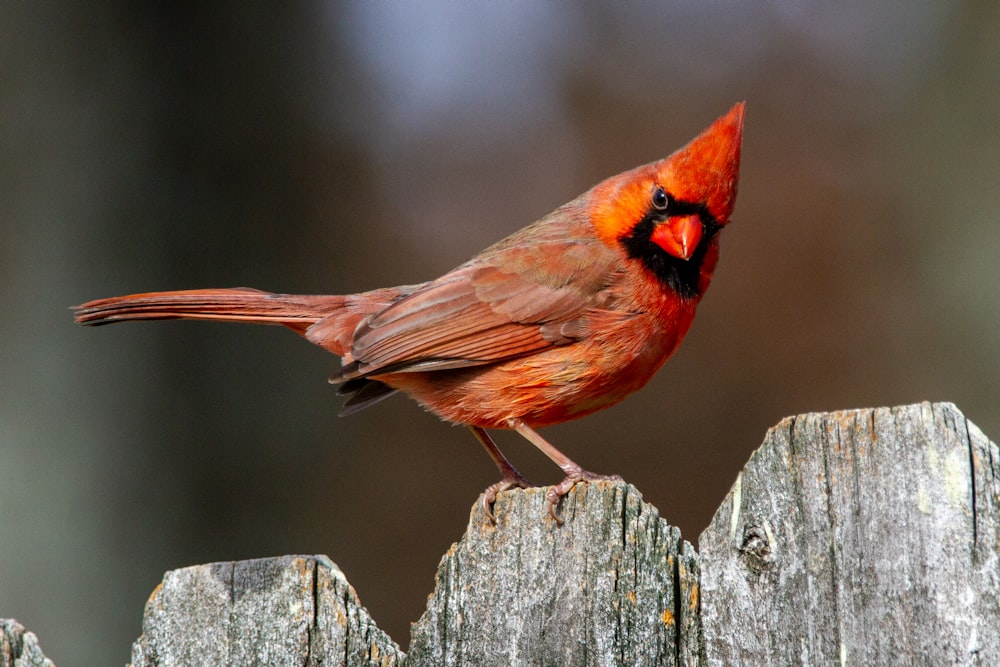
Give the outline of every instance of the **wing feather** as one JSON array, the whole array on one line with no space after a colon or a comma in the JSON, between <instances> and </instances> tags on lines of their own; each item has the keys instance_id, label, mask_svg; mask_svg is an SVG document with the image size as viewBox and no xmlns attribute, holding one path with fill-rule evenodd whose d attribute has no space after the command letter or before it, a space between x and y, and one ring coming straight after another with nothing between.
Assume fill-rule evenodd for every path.
<instances>
[{"instance_id":1,"label":"wing feather","mask_svg":"<svg viewBox=\"0 0 1000 667\"><path fill-rule=\"evenodd\" d=\"M426 285L361 322L356 328L348 362L332 381L344 381L365 376L412 371L440 370L486 364L532 354L553 346L570 343L586 335L585 317L588 311L606 304L606 291L617 266L617 255L596 239L570 234L568 239L552 238L551 230L541 243L515 243L510 238L441 278ZM530 226L521 232L530 234Z\"/></svg>"}]
</instances>

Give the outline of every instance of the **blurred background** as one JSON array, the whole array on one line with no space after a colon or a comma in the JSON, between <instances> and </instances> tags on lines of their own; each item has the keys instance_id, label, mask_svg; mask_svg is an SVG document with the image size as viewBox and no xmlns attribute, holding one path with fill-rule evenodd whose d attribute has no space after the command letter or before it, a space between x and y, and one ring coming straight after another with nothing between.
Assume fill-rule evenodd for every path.
<instances>
[{"instance_id":1,"label":"blurred background","mask_svg":"<svg viewBox=\"0 0 1000 667\"><path fill-rule=\"evenodd\" d=\"M740 195L716 276L685 346L646 389L610 411L545 431L552 441L590 470L621 473L694 543L767 428L795 413L952 400L993 439L1000 438L1000 137L1000 4L985 2L814 3L458 3L2 3L0 10L0 612L38 633L44 651L60 665L123 664L140 629L143 604L166 570L198 563L300 553L329 555L341 566L380 625L406 646L409 624L421 614L441 555L462 535L478 493L497 477L490 461L465 429L449 428L401 396L345 420L328 378L338 359L278 328L169 322L86 329L73 326L68 307L90 299L139 291L244 285L281 292L343 293L431 279L614 173L670 154L743 98L748 102ZM518 437L499 434L506 453L536 483L555 483L560 472Z\"/></svg>"}]
</instances>

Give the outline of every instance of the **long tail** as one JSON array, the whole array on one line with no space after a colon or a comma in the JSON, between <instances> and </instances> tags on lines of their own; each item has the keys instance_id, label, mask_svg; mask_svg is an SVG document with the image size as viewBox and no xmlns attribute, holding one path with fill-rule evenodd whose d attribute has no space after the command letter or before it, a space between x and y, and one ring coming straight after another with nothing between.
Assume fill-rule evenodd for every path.
<instances>
[{"instance_id":1,"label":"long tail","mask_svg":"<svg viewBox=\"0 0 1000 667\"><path fill-rule=\"evenodd\" d=\"M144 320L183 319L282 325L305 337L315 344L343 357L351 347L354 331L361 319L382 309L421 286L413 285L377 290L353 295L301 295L277 294L249 288L222 288L143 293L91 301L73 308L76 323L95 326L125 321Z\"/></svg>"},{"instance_id":2,"label":"long tail","mask_svg":"<svg viewBox=\"0 0 1000 667\"><path fill-rule=\"evenodd\" d=\"M303 336L311 342L345 359L349 358L354 331L362 319L385 308L392 303L418 289L421 284L375 290L354 295L299 295L277 294L249 288L206 289L135 294L91 301L74 308L74 320L80 324L93 326L137 320L184 319L283 325ZM351 396L342 414L348 414L374 404L395 392L393 388L374 380L355 379L345 384L339 393Z\"/></svg>"},{"instance_id":3,"label":"long tail","mask_svg":"<svg viewBox=\"0 0 1000 667\"><path fill-rule=\"evenodd\" d=\"M75 307L75 322L93 326L132 320L188 319L285 325L303 335L307 328L319 320L343 308L346 297L322 295L295 295L275 294L248 288L225 288L146 293L97 300Z\"/></svg>"}]
</instances>

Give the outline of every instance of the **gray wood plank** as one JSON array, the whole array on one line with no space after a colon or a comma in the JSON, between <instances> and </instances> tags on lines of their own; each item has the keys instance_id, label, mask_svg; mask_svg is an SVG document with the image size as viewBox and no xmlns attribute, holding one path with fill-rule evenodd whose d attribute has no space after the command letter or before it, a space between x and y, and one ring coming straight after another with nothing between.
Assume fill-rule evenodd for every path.
<instances>
[{"instance_id":1,"label":"gray wood plank","mask_svg":"<svg viewBox=\"0 0 1000 667\"><path fill-rule=\"evenodd\" d=\"M497 526L491 525L477 508L473 511L466 534L443 558L427 610L414 627L406 666L455 665L697 665L697 563L693 549L632 486L620 481L578 485L560 504L565 524L559 527L546 514L544 488L502 493L496 507Z\"/></svg>"},{"instance_id":2,"label":"gray wood plank","mask_svg":"<svg viewBox=\"0 0 1000 667\"><path fill-rule=\"evenodd\" d=\"M699 541L702 590L702 615L707 665L1000 665L1000 511L1000 454L993 444L951 404L924 404L787 418L769 431L761 448L753 456Z\"/></svg>"}]
</instances>

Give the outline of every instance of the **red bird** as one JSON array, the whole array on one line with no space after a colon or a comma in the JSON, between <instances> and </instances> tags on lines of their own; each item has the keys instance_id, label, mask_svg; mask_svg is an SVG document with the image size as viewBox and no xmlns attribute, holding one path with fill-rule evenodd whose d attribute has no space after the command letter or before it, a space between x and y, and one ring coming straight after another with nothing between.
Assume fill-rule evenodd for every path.
<instances>
[{"instance_id":1,"label":"red bird","mask_svg":"<svg viewBox=\"0 0 1000 667\"><path fill-rule=\"evenodd\" d=\"M539 435L535 429L571 420L611 406L645 385L681 343L694 318L696 307L710 282L718 258L720 230L728 223L736 197L745 104L739 103L685 147L666 158L611 177L565 205L492 246L442 277L422 284L381 289L352 295L286 295L241 288L146 293L93 301L76 308L76 323L97 325L121 321L180 318L283 325L342 358L342 368L330 378L348 398L342 414L353 413L400 390L445 421L468 426L499 468L503 479L487 489L482 500L489 516L496 494L507 488L530 486L495 445L485 429L514 429L565 471L565 478L546 493L550 514L561 523L554 508L577 482L606 478L584 470Z\"/></svg>"}]
</instances>

